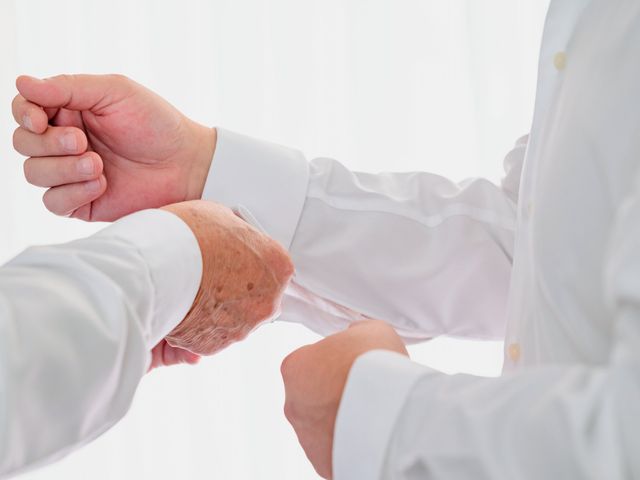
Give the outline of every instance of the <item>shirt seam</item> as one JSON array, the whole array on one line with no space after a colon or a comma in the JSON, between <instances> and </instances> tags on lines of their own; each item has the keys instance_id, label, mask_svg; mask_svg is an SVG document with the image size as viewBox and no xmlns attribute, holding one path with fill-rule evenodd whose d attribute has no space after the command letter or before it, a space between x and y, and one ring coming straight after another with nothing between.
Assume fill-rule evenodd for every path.
<instances>
[{"instance_id":1,"label":"shirt seam","mask_svg":"<svg viewBox=\"0 0 640 480\"><path fill-rule=\"evenodd\" d=\"M428 215L429 216L411 215L406 213L393 210L386 210L378 208L363 209L338 203L325 197L313 194L307 194L307 199L317 200L333 208L344 211L365 212L393 215L413 221L422 225L428 228L435 228L443 224L448 220L458 217L466 217L473 220L510 231L516 231L516 222L512 219L508 219L502 218L489 210L476 208L462 203L454 204L443 209L444 214ZM454 211L459 208L461 211ZM475 210L475 214L470 213ZM446 210L454 210L449 212Z\"/></svg>"}]
</instances>

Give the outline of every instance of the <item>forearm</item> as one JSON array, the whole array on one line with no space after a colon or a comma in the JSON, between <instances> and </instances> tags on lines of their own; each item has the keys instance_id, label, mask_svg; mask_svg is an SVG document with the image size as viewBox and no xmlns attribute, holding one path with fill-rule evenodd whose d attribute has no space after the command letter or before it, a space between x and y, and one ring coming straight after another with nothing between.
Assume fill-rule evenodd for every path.
<instances>
[{"instance_id":1,"label":"forearm","mask_svg":"<svg viewBox=\"0 0 640 480\"><path fill-rule=\"evenodd\" d=\"M233 207L241 205L262 228L289 249L296 266L295 289L289 289L283 305L283 319L303 322L323 335L337 331L363 315L391 322L407 340L418 340L441 334L487 338L502 338L504 327L502 322L510 274L519 173L526 143L518 143L505 162L509 171L501 188L479 178L458 184L429 173L385 174L375 175L350 171L335 160L319 159L308 162L300 152L222 131L204 195Z\"/></svg>"}]
</instances>

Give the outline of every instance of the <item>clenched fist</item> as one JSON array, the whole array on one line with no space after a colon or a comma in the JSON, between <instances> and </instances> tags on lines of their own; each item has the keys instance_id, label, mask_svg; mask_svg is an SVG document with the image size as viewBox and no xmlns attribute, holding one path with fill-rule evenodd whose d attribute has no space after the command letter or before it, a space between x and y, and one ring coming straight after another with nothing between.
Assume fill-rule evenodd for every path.
<instances>
[{"instance_id":1,"label":"clenched fist","mask_svg":"<svg viewBox=\"0 0 640 480\"><path fill-rule=\"evenodd\" d=\"M12 102L13 116L19 125L14 134L14 147L20 153L28 157L24 165L25 178L33 185L47 188L43 200L47 208L54 213L92 221L112 221L132 212L200 198L216 145L216 130L202 126L189 119L166 101L141 85L121 75L62 75L42 80L25 76L19 77L16 82L19 93Z\"/></svg>"},{"instance_id":2,"label":"clenched fist","mask_svg":"<svg viewBox=\"0 0 640 480\"><path fill-rule=\"evenodd\" d=\"M386 350L407 355L407 351L401 339L392 327L384 322L376 320L369 320L353 324L346 330L328 337L314 344L303 347L290 354L282 363L282 372L286 393L285 415L293 427L306 454L319 475L326 479L332 478L333 462L332 454L334 433L337 414L349 373L356 359L361 355L372 350ZM354 461L367 461L367 459L354 459Z\"/></svg>"},{"instance_id":3,"label":"clenched fist","mask_svg":"<svg viewBox=\"0 0 640 480\"><path fill-rule=\"evenodd\" d=\"M260 324L274 316L278 311L283 293L293 273L293 265L286 251L274 240L255 229L222 205L204 201L192 201L167 206L163 208L181 217L194 232L201 249L203 264L203 274L200 288L192 308L185 318L166 338L167 344L201 355L210 355L243 338Z\"/></svg>"}]
</instances>

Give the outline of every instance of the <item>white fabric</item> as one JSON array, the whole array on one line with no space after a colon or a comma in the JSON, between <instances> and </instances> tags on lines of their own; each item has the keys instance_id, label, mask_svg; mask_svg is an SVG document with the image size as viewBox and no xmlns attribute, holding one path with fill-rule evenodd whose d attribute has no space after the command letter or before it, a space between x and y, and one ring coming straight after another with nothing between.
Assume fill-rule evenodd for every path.
<instances>
[{"instance_id":1,"label":"white fabric","mask_svg":"<svg viewBox=\"0 0 640 480\"><path fill-rule=\"evenodd\" d=\"M258 144L247 140L242 135L218 129L218 138L216 146L215 167L216 175L209 175L204 188L203 198L211 197L215 191L216 201L221 203L234 205L234 185L243 184L243 189L255 193L246 198L247 207L253 216L268 219L268 232L287 249L293 236L306 191L306 180L308 176L308 168L300 152L272 144ZM244 159L254 159L259 156L260 161L252 163L250 171L245 170ZM270 212L280 212L275 216L269 216ZM225 158L219 163L218 158Z\"/></svg>"},{"instance_id":2,"label":"white fabric","mask_svg":"<svg viewBox=\"0 0 640 480\"><path fill-rule=\"evenodd\" d=\"M139 382L149 367L150 350L188 313L199 287L202 269L200 252L197 241L188 226L172 213L161 211L144 211L126 217L91 237L62 245L30 248L10 261L0 269L0 479L52 461L95 438L117 422L127 411Z\"/></svg>"},{"instance_id":3,"label":"white fabric","mask_svg":"<svg viewBox=\"0 0 640 480\"><path fill-rule=\"evenodd\" d=\"M359 357L355 362L350 372L344 394L349 397L353 394L367 400L363 402L346 402L341 406L336 422L335 441L333 447L333 462L337 465L348 465L351 479L365 479L374 478L383 467L389 440L409 394L422 375L424 367L416 363L408 362L405 356L390 351L370 351ZM386 382L378 381L381 376ZM375 435L368 434L375 431Z\"/></svg>"},{"instance_id":4,"label":"white fabric","mask_svg":"<svg viewBox=\"0 0 640 480\"><path fill-rule=\"evenodd\" d=\"M505 377L494 379L442 375L424 368L419 373L406 361L415 383L401 400L391 386L396 369L380 369L378 356L365 357L350 376L336 428L335 444L343 446L335 465L335 480L475 478L639 478L640 413L640 297L638 249L640 242L640 110L637 106L640 95L640 3L622 0L552 1L541 51L536 111L527 148L521 141L505 160L506 178L500 188L478 179L456 184L426 173L369 175L350 172L332 159L312 160L307 193L290 249L297 265L296 283L306 288L308 302L288 295L283 318L302 322L325 334L350 322L323 307L332 302L391 323L409 340L445 334L485 338L501 338L507 320ZM364 422L343 413L366 407L373 389L380 393L375 400L378 416L394 415L399 400L404 406L390 438L377 421ZM257 193L235 183L225 199L242 205ZM283 213L275 210L256 218L267 229ZM261 159L257 146L255 157L241 159L243 171L250 172ZM211 173L227 159L216 155ZM378 388L351 386L378 381ZM298 199L291 199L291 211L299 210ZM372 464L371 470L362 469L362 461ZM363 453L363 438L371 448Z\"/></svg>"},{"instance_id":5,"label":"white fabric","mask_svg":"<svg viewBox=\"0 0 640 480\"><path fill-rule=\"evenodd\" d=\"M285 295L282 319L304 323L320 334L330 334L365 316L390 321L408 342L440 335L494 339L504 337L504 316L513 249L515 221L515 197L526 143L520 141L504 162L508 172L502 189L483 179L473 179L457 184L437 175L419 172L375 175L350 171L335 160L318 158L307 164L303 157L268 143L220 130L219 141L226 148L216 151L203 197L247 209L267 233L287 231L292 233L293 239L279 235L281 242L290 249L296 268L293 285ZM276 179L287 178L289 183L274 182L269 175ZM473 254L467 256L458 255L462 250ZM306 195L299 195L301 184Z\"/></svg>"},{"instance_id":6,"label":"white fabric","mask_svg":"<svg viewBox=\"0 0 640 480\"><path fill-rule=\"evenodd\" d=\"M0 264L30 245L57 243L88 236L101 226L59 218L42 208L42 191L25 183L21 167L22 159L12 148L11 137L15 125L9 111L17 75L28 74L45 77L61 73L123 73L155 91L192 119L301 149L309 157L328 156L342 160L351 169L370 172L426 170L457 180L473 175L499 180L502 157L516 138L529 130L535 90L535 72L547 0L413 0L409 1L191 0L111 0L107 2L80 0L1 0L0 5L0 39L2 46L0 101L4 108L0 123ZM317 336L296 324L280 322L260 328L245 341L194 367L161 368L141 381L134 404L125 419L98 440L56 464L27 475L24 480L96 480L200 478L204 476L236 480L318 480L282 412L284 397L279 369L280 360L298 346L317 340ZM448 371L500 372L499 343L440 339L410 348L414 356Z\"/></svg>"}]
</instances>

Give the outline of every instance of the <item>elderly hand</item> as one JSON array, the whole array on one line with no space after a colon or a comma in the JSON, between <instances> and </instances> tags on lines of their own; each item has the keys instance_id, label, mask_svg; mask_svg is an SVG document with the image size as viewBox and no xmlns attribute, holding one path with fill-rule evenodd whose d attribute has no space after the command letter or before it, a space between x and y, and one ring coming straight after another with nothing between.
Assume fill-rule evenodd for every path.
<instances>
[{"instance_id":1,"label":"elderly hand","mask_svg":"<svg viewBox=\"0 0 640 480\"><path fill-rule=\"evenodd\" d=\"M193 122L157 95L129 79L118 75L62 75L43 80L25 76L19 77L16 82L19 93L12 102L13 116L19 125L14 134L14 148L28 158L24 165L25 178L34 185L47 188L43 200L46 207L54 213L94 221L112 221L135 211L201 198L202 193L216 144L216 131Z\"/></svg>"},{"instance_id":2,"label":"elderly hand","mask_svg":"<svg viewBox=\"0 0 640 480\"><path fill-rule=\"evenodd\" d=\"M204 201L192 201L166 206L165 209L179 216L193 231L200 245L203 263L203 273L200 288L193 305L186 317L166 338L168 345L186 350L199 355L210 355L243 338L260 324L273 317L279 308L283 293L293 273L293 265L286 251L275 241L255 229L222 205Z\"/></svg>"},{"instance_id":3,"label":"elderly hand","mask_svg":"<svg viewBox=\"0 0 640 480\"><path fill-rule=\"evenodd\" d=\"M372 320L354 324L347 330L326 338L315 344L303 347L290 354L282 363L282 374L286 393L285 415L293 427L307 456L320 476L329 479L332 475L332 453L334 430L338 409L350 369L357 358L368 351L381 349L393 351L407 355L404 344L393 328L381 321Z\"/></svg>"}]
</instances>

